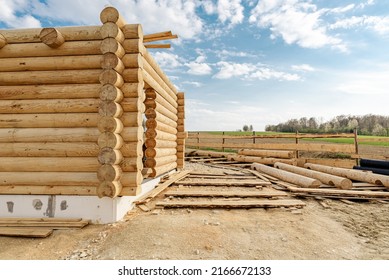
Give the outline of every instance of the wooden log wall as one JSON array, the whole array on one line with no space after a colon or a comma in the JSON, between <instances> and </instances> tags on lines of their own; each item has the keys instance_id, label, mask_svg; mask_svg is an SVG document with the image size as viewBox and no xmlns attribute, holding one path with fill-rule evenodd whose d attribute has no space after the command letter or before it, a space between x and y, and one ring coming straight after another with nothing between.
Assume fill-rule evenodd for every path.
<instances>
[{"instance_id":1,"label":"wooden log wall","mask_svg":"<svg viewBox=\"0 0 389 280\"><path fill-rule=\"evenodd\" d=\"M21 29L17 30L0 30L0 194L47 194L94 195L110 197L139 194L145 166L149 169L149 175L154 177L176 168L183 156L183 97L179 101L177 90L160 68L143 44L143 32L140 24L126 24L115 7L107 7L100 14L101 26Z\"/></svg>"},{"instance_id":2,"label":"wooden log wall","mask_svg":"<svg viewBox=\"0 0 389 280\"><path fill-rule=\"evenodd\" d=\"M177 111L178 118L177 123L177 132L178 130L177 139L177 167L180 169L184 168L185 158L185 141L187 137L187 135L185 132L185 101L184 94L183 92L179 92L177 96L178 98L177 102L178 106Z\"/></svg>"},{"instance_id":3,"label":"wooden log wall","mask_svg":"<svg viewBox=\"0 0 389 280\"><path fill-rule=\"evenodd\" d=\"M147 173L149 177L155 177L164 173L172 170L177 167L177 119L177 103L173 102L170 103L153 88L148 88L146 91L146 99L145 103L146 107L146 116L147 120L145 124L147 129L145 135L146 138L145 143L146 148L145 153L145 173Z\"/></svg>"},{"instance_id":4,"label":"wooden log wall","mask_svg":"<svg viewBox=\"0 0 389 280\"><path fill-rule=\"evenodd\" d=\"M101 64L103 57L99 49L101 41L100 26L90 27L48 28L12 30L0 30L0 172L0 194L55 194L78 195L96 195L99 182L96 173L99 167L98 125L100 121L99 110L99 100Z\"/></svg>"}]
</instances>

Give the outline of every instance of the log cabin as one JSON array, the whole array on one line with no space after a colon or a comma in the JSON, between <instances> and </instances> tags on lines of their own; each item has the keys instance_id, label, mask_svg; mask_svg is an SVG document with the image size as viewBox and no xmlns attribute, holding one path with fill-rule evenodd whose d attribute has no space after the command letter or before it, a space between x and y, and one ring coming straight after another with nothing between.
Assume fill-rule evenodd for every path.
<instances>
[{"instance_id":1,"label":"log cabin","mask_svg":"<svg viewBox=\"0 0 389 280\"><path fill-rule=\"evenodd\" d=\"M116 8L107 7L100 14L101 25L89 26L0 30L0 217L75 217L88 218L95 222L106 223L117 221L132 207L132 201L155 187L161 176L184 167L185 130L184 125L184 93L178 91L151 55L148 49L166 47L166 44L146 44L154 41L176 38L171 32L144 35L140 24L127 24Z\"/></svg>"}]
</instances>

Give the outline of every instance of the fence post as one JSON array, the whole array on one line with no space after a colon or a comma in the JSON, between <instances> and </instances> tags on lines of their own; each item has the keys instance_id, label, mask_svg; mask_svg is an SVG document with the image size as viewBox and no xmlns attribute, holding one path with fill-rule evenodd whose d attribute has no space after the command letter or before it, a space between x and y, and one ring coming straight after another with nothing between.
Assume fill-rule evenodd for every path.
<instances>
[{"instance_id":1,"label":"fence post","mask_svg":"<svg viewBox=\"0 0 389 280\"><path fill-rule=\"evenodd\" d=\"M354 130L354 141L355 149L355 153L357 156L356 161L356 165L359 165L359 161L360 163L358 155L359 154L358 139L358 132L356 127Z\"/></svg>"},{"instance_id":2,"label":"fence post","mask_svg":"<svg viewBox=\"0 0 389 280\"><path fill-rule=\"evenodd\" d=\"M298 133L298 131L296 131L295 139L296 147L296 159L300 158L299 157L299 151L297 146L299 142Z\"/></svg>"},{"instance_id":3,"label":"fence post","mask_svg":"<svg viewBox=\"0 0 389 280\"><path fill-rule=\"evenodd\" d=\"M223 135L222 140L222 152L226 151L225 150L224 146L225 142L225 138L224 137L225 133L223 130L222 135Z\"/></svg>"},{"instance_id":4,"label":"fence post","mask_svg":"<svg viewBox=\"0 0 389 280\"><path fill-rule=\"evenodd\" d=\"M197 132L197 144L198 144L200 143L199 132ZM197 147L197 149L200 149L199 144Z\"/></svg>"},{"instance_id":5,"label":"fence post","mask_svg":"<svg viewBox=\"0 0 389 280\"><path fill-rule=\"evenodd\" d=\"M255 136L256 134L254 130L253 133L253 144L256 144L256 140Z\"/></svg>"}]
</instances>

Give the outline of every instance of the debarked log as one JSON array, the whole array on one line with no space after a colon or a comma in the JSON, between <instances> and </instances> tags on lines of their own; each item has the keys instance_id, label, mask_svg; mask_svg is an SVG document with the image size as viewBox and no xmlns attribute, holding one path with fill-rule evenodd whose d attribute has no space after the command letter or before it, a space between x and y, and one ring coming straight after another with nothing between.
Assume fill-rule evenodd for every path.
<instances>
[{"instance_id":1,"label":"debarked log","mask_svg":"<svg viewBox=\"0 0 389 280\"><path fill-rule=\"evenodd\" d=\"M60 128L91 127L96 127L101 117L96 113L56 113L54 114L46 113L44 114L1 114L0 123L0 128Z\"/></svg>"},{"instance_id":2,"label":"debarked log","mask_svg":"<svg viewBox=\"0 0 389 280\"><path fill-rule=\"evenodd\" d=\"M68 99L91 98L97 98L99 97L101 85L99 84L63 84L61 85L36 85L14 86L0 86L0 99L14 100L25 99Z\"/></svg>"},{"instance_id":3,"label":"debarked log","mask_svg":"<svg viewBox=\"0 0 389 280\"><path fill-rule=\"evenodd\" d=\"M67 172L93 172L97 171L100 165L96 157L0 157L0 172Z\"/></svg>"},{"instance_id":4,"label":"debarked log","mask_svg":"<svg viewBox=\"0 0 389 280\"><path fill-rule=\"evenodd\" d=\"M262 164L256 163L251 164L252 168L253 169L259 171L287 182L295 184L302 187L309 188L318 188L321 184L320 180L310 178L300 175L296 174L286 171L271 167Z\"/></svg>"},{"instance_id":5,"label":"debarked log","mask_svg":"<svg viewBox=\"0 0 389 280\"><path fill-rule=\"evenodd\" d=\"M98 69L87 69L85 70L72 70L50 71L36 71L14 72L2 72L0 76L0 85L30 85L53 84L88 84L99 83L99 77L102 71Z\"/></svg>"},{"instance_id":6,"label":"debarked log","mask_svg":"<svg viewBox=\"0 0 389 280\"><path fill-rule=\"evenodd\" d=\"M31 114L38 113L97 113L100 104L100 100L96 99L47 99L45 100L41 99L36 100L0 100L0 113L5 114L10 114L27 113Z\"/></svg>"}]
</instances>

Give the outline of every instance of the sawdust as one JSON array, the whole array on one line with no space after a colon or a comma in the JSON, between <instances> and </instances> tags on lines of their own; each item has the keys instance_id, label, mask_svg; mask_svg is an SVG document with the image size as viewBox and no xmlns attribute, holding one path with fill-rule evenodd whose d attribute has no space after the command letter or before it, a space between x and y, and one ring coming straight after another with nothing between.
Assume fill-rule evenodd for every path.
<instances>
[{"instance_id":1,"label":"sawdust","mask_svg":"<svg viewBox=\"0 0 389 280\"><path fill-rule=\"evenodd\" d=\"M325 200L326 209L314 199L304 199L307 205L302 209L292 209L206 210L181 209L169 210L158 209L148 212L144 212L138 209L130 212L123 221L108 225L92 225L80 230L56 230L50 237L43 239L0 237L0 259L36 259L40 260L59 259L232 259L312 259L316 260L327 259L389 259L389 215L389 204L367 202L349 203L333 200ZM199 164L188 164L187 168L206 171L213 170L220 173L220 169L212 169Z\"/></svg>"}]
</instances>

